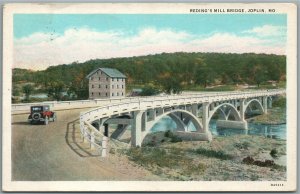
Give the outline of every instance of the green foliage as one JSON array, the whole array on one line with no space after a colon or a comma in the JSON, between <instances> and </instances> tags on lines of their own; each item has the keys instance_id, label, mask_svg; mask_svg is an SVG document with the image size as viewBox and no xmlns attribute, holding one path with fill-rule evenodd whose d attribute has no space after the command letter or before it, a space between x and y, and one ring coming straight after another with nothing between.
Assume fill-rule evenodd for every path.
<instances>
[{"instance_id":1,"label":"green foliage","mask_svg":"<svg viewBox=\"0 0 300 194\"><path fill-rule=\"evenodd\" d=\"M20 91L19 88L15 87L13 87L12 94L14 96L19 96L20 95Z\"/></svg>"},{"instance_id":2,"label":"green foliage","mask_svg":"<svg viewBox=\"0 0 300 194\"><path fill-rule=\"evenodd\" d=\"M179 137L174 135L174 136L171 137L171 141L169 142L175 143L184 141Z\"/></svg>"},{"instance_id":3,"label":"green foliage","mask_svg":"<svg viewBox=\"0 0 300 194\"><path fill-rule=\"evenodd\" d=\"M169 130L168 130L164 133L164 137L170 138L173 137L173 133Z\"/></svg>"},{"instance_id":4,"label":"green foliage","mask_svg":"<svg viewBox=\"0 0 300 194\"><path fill-rule=\"evenodd\" d=\"M208 67L205 63L204 65L198 67L195 79L196 84L200 84L204 86L205 89L209 84L210 84L214 83L217 78L217 75L213 69Z\"/></svg>"},{"instance_id":5,"label":"green foliage","mask_svg":"<svg viewBox=\"0 0 300 194\"><path fill-rule=\"evenodd\" d=\"M24 94L25 92L26 99L28 102L31 93L32 93L34 89L32 85L31 84L27 84L22 87Z\"/></svg>"},{"instance_id":6,"label":"green foliage","mask_svg":"<svg viewBox=\"0 0 300 194\"><path fill-rule=\"evenodd\" d=\"M199 174L203 174L207 168L205 164L201 163L198 161L193 161L193 159L188 157L185 152L179 149L175 148L168 150L156 147L144 147L140 148L130 148L126 153L129 159L151 171L155 174L160 175L169 171L179 171L179 174L184 175L185 177L171 173L167 176L176 180L184 180L188 177L192 175Z\"/></svg>"},{"instance_id":7,"label":"green foliage","mask_svg":"<svg viewBox=\"0 0 300 194\"><path fill-rule=\"evenodd\" d=\"M193 151L194 152L198 154L203 155L207 157L211 157L216 158L223 160L228 160L233 158L233 156L226 154L224 151L220 151L210 150L202 148L199 148Z\"/></svg>"},{"instance_id":8,"label":"green foliage","mask_svg":"<svg viewBox=\"0 0 300 194\"><path fill-rule=\"evenodd\" d=\"M277 99L276 99L272 102L272 106L275 107L286 108L286 98L285 97L281 97Z\"/></svg>"},{"instance_id":9,"label":"green foliage","mask_svg":"<svg viewBox=\"0 0 300 194\"><path fill-rule=\"evenodd\" d=\"M162 87L164 92L167 94L178 94L182 92L183 88L182 81L178 77L174 75L169 75L171 76L162 77L160 78L160 82L159 82Z\"/></svg>"},{"instance_id":10,"label":"green foliage","mask_svg":"<svg viewBox=\"0 0 300 194\"><path fill-rule=\"evenodd\" d=\"M187 53L180 52L176 53L164 53L160 54L136 57L89 60L83 63L78 63L66 64L48 67L47 70L35 71L17 68L13 69L13 84L33 83L37 86L41 86L44 90L53 81L64 84L65 90L75 94L77 99L86 99L88 96L88 81L85 77L93 70L100 67L116 68L122 72L127 76L127 86L134 85L147 85L151 83L155 88L159 88L166 93L179 93L183 90L192 87L196 88L199 84L205 88L210 85L222 84L227 85L244 84L244 83L260 85L268 80L284 82L286 75L286 57L282 55L274 55L247 53L243 54L207 53ZM156 92L151 88L147 88L144 92L152 94Z\"/></svg>"},{"instance_id":11,"label":"green foliage","mask_svg":"<svg viewBox=\"0 0 300 194\"><path fill-rule=\"evenodd\" d=\"M250 142L246 141L244 141L240 143L240 142L234 144L234 148L235 147L239 149L248 150L248 149L250 146Z\"/></svg>"},{"instance_id":12,"label":"green foliage","mask_svg":"<svg viewBox=\"0 0 300 194\"><path fill-rule=\"evenodd\" d=\"M64 88L64 84L63 83L58 81L58 82L53 81L55 82L50 82L48 86L47 87L48 96L53 98L54 99L58 101L62 99L63 97L62 93Z\"/></svg>"},{"instance_id":13,"label":"green foliage","mask_svg":"<svg viewBox=\"0 0 300 194\"><path fill-rule=\"evenodd\" d=\"M278 157L278 152L276 148L274 148L270 151L270 155L274 158Z\"/></svg>"},{"instance_id":14,"label":"green foliage","mask_svg":"<svg viewBox=\"0 0 300 194\"><path fill-rule=\"evenodd\" d=\"M156 148L144 147L146 148L130 148L127 154L130 158L132 160L144 166L151 166L155 164L156 165L160 167L171 167L177 164L175 155L169 154L167 154L166 150L158 148L154 147Z\"/></svg>"},{"instance_id":15,"label":"green foliage","mask_svg":"<svg viewBox=\"0 0 300 194\"><path fill-rule=\"evenodd\" d=\"M155 87L152 85L148 85L142 88L142 92L139 94L142 96L151 96L159 94L160 91Z\"/></svg>"},{"instance_id":16,"label":"green foliage","mask_svg":"<svg viewBox=\"0 0 300 194\"><path fill-rule=\"evenodd\" d=\"M184 141L181 139L181 138L174 134L169 130L164 133L164 137L171 138L170 142L175 143Z\"/></svg>"},{"instance_id":17,"label":"green foliage","mask_svg":"<svg viewBox=\"0 0 300 194\"><path fill-rule=\"evenodd\" d=\"M260 87L260 84L265 81L267 81L266 71L265 73L261 66L257 66L259 67L255 67L254 76L254 80L257 85L257 87Z\"/></svg>"}]
</instances>

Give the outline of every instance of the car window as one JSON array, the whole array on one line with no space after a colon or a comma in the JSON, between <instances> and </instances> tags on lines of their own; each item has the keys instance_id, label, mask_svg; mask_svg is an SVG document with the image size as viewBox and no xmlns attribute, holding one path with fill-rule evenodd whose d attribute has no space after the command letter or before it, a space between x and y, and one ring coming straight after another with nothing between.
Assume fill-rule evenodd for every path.
<instances>
[{"instance_id":1,"label":"car window","mask_svg":"<svg viewBox=\"0 0 300 194\"><path fill-rule=\"evenodd\" d=\"M47 107L44 107L44 110L47 111L49 110L49 107L45 106Z\"/></svg>"},{"instance_id":2,"label":"car window","mask_svg":"<svg viewBox=\"0 0 300 194\"><path fill-rule=\"evenodd\" d=\"M42 110L41 107L32 107L32 110L35 111L41 111Z\"/></svg>"}]
</instances>

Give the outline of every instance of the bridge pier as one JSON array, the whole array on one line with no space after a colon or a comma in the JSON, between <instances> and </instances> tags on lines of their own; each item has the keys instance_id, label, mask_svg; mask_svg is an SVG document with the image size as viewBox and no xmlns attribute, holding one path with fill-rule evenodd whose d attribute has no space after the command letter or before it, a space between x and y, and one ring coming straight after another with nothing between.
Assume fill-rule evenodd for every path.
<instances>
[{"instance_id":1,"label":"bridge pier","mask_svg":"<svg viewBox=\"0 0 300 194\"><path fill-rule=\"evenodd\" d=\"M140 147L141 147L142 141L142 116L143 112L141 111L134 111L133 114L133 119L131 133L131 145L135 147L139 146Z\"/></svg>"},{"instance_id":2,"label":"bridge pier","mask_svg":"<svg viewBox=\"0 0 300 194\"><path fill-rule=\"evenodd\" d=\"M151 109L150 111L149 109L149 119L148 117L149 121L155 120L156 114L156 110L155 109Z\"/></svg>"},{"instance_id":3,"label":"bridge pier","mask_svg":"<svg viewBox=\"0 0 300 194\"><path fill-rule=\"evenodd\" d=\"M240 99L240 115L241 121L245 121L245 113L246 109L245 104L246 100L244 99Z\"/></svg>"},{"instance_id":4,"label":"bridge pier","mask_svg":"<svg viewBox=\"0 0 300 194\"><path fill-rule=\"evenodd\" d=\"M197 117L197 111L198 105L196 104L192 104L192 114Z\"/></svg>"},{"instance_id":5,"label":"bridge pier","mask_svg":"<svg viewBox=\"0 0 300 194\"><path fill-rule=\"evenodd\" d=\"M269 97L268 104L268 108L272 108L272 99L273 98Z\"/></svg>"},{"instance_id":6,"label":"bridge pier","mask_svg":"<svg viewBox=\"0 0 300 194\"><path fill-rule=\"evenodd\" d=\"M209 104L210 103L206 102L201 106L203 106L202 111L203 111L202 114L202 123L204 132L207 133L209 130L209 118L208 120L209 116Z\"/></svg>"},{"instance_id":7,"label":"bridge pier","mask_svg":"<svg viewBox=\"0 0 300 194\"><path fill-rule=\"evenodd\" d=\"M248 125L247 121L243 120L245 121L240 121L224 120L217 120L216 126L219 128L227 128L238 129L242 129L246 130L248 129Z\"/></svg>"},{"instance_id":8,"label":"bridge pier","mask_svg":"<svg viewBox=\"0 0 300 194\"><path fill-rule=\"evenodd\" d=\"M263 103L264 114L268 113L267 112L268 106L268 97L266 96L264 98L263 96L263 101L262 105Z\"/></svg>"}]
</instances>

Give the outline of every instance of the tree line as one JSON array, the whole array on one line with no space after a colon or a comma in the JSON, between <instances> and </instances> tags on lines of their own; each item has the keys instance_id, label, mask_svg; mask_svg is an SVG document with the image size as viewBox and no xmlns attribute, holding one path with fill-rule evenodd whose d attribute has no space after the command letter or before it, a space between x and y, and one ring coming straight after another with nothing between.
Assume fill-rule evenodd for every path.
<instances>
[{"instance_id":1,"label":"tree line","mask_svg":"<svg viewBox=\"0 0 300 194\"><path fill-rule=\"evenodd\" d=\"M35 71L17 68L13 69L13 84L20 83L34 83L44 89L54 98L60 100L62 96L58 95L63 91L69 94L75 94L77 99L86 99L88 96L88 81L85 77L93 70L100 67L116 68L127 76L127 85L149 85L151 89L155 89L169 93L178 93L187 88L194 85L201 85L204 87L217 84L256 84L257 86L269 80L276 81L284 81L286 78L286 57L283 55L275 55L247 53L243 54L209 53L190 53L178 52L176 53L166 53L151 55L135 57L104 59L95 59L80 63L75 62L70 64L65 64L49 67L45 70Z\"/></svg>"}]
</instances>

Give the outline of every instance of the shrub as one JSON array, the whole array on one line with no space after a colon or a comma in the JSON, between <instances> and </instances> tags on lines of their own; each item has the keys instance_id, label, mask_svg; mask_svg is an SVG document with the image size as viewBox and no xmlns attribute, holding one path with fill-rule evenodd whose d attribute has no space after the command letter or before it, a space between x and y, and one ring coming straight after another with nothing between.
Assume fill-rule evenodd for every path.
<instances>
[{"instance_id":1,"label":"shrub","mask_svg":"<svg viewBox=\"0 0 300 194\"><path fill-rule=\"evenodd\" d=\"M148 146L149 146L153 147L157 145L157 137L155 136L153 136L151 140L147 145Z\"/></svg>"},{"instance_id":2,"label":"shrub","mask_svg":"<svg viewBox=\"0 0 300 194\"><path fill-rule=\"evenodd\" d=\"M270 155L274 158L278 157L278 152L276 148L275 148L270 151Z\"/></svg>"},{"instance_id":3,"label":"shrub","mask_svg":"<svg viewBox=\"0 0 300 194\"><path fill-rule=\"evenodd\" d=\"M173 143L182 142L182 139L180 137L176 136L172 136L171 139L172 144Z\"/></svg>"},{"instance_id":4,"label":"shrub","mask_svg":"<svg viewBox=\"0 0 300 194\"><path fill-rule=\"evenodd\" d=\"M171 138L170 142L174 143L178 142L182 142L182 139L179 137L175 135L169 130L165 132L164 135L165 137L170 138Z\"/></svg>"},{"instance_id":5,"label":"shrub","mask_svg":"<svg viewBox=\"0 0 300 194\"><path fill-rule=\"evenodd\" d=\"M280 98L279 98L275 100L272 102L272 106L275 107L285 108L286 106L286 98L282 97Z\"/></svg>"},{"instance_id":6,"label":"shrub","mask_svg":"<svg viewBox=\"0 0 300 194\"><path fill-rule=\"evenodd\" d=\"M201 163L197 163L199 164L193 164L185 165L183 168L183 174L188 175L197 174L201 174L205 172L206 168L207 168L205 164Z\"/></svg>"},{"instance_id":7,"label":"shrub","mask_svg":"<svg viewBox=\"0 0 300 194\"><path fill-rule=\"evenodd\" d=\"M235 143L234 146L235 147L239 149L249 150L247 149L250 147L250 143L246 141L245 141L241 143Z\"/></svg>"},{"instance_id":8,"label":"shrub","mask_svg":"<svg viewBox=\"0 0 300 194\"><path fill-rule=\"evenodd\" d=\"M164 136L168 138L171 138L175 135L169 130L165 132L164 135Z\"/></svg>"},{"instance_id":9,"label":"shrub","mask_svg":"<svg viewBox=\"0 0 300 194\"><path fill-rule=\"evenodd\" d=\"M208 150L203 148L199 148L195 150L196 153L202 155L207 156L205 157L210 157L217 158L222 160L226 160L231 159L234 157L232 156L227 154L222 151Z\"/></svg>"}]
</instances>

